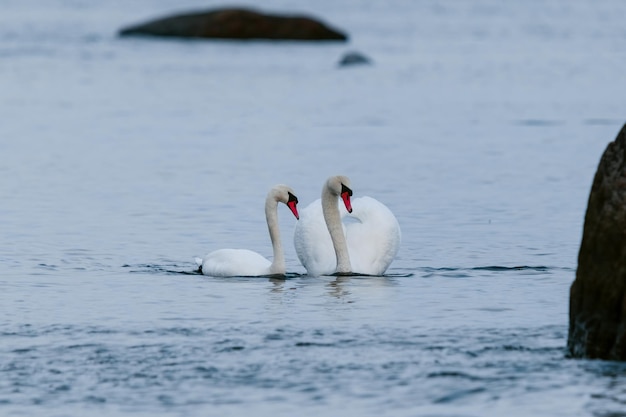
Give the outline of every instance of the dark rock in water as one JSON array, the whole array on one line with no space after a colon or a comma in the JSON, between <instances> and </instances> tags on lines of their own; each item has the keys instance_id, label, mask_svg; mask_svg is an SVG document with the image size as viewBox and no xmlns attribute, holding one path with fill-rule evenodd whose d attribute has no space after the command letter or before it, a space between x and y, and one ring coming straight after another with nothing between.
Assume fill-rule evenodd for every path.
<instances>
[{"instance_id":1,"label":"dark rock in water","mask_svg":"<svg viewBox=\"0 0 626 417\"><path fill-rule=\"evenodd\" d=\"M626 124L613 142L609 143L600 161L592 186L586 214L576 276L570 291L570 317L568 341L568 351L571 356L617 360L626 360Z\"/></svg>"},{"instance_id":2,"label":"dark rock in water","mask_svg":"<svg viewBox=\"0 0 626 417\"><path fill-rule=\"evenodd\" d=\"M359 65L368 65L373 62L366 56L358 52L352 52L348 52L344 54L340 61L338 65L342 67L348 66Z\"/></svg>"},{"instance_id":3,"label":"dark rock in water","mask_svg":"<svg viewBox=\"0 0 626 417\"><path fill-rule=\"evenodd\" d=\"M254 39L277 40L323 41L347 41L347 35L336 30L315 19L305 16L275 15L263 14L249 9L233 8L225 8L193 13L182 14L159 19L123 29L119 32L120 36L142 35L168 37L229 39L248 40Z\"/></svg>"}]
</instances>

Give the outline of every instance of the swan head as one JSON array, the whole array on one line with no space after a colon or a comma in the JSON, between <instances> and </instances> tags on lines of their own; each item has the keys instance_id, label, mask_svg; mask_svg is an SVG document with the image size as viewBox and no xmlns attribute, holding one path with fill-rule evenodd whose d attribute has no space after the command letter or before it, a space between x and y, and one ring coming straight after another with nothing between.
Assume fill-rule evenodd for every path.
<instances>
[{"instance_id":1,"label":"swan head","mask_svg":"<svg viewBox=\"0 0 626 417\"><path fill-rule=\"evenodd\" d=\"M334 195L341 197L348 212L352 214L352 210L350 198L353 194L353 193L350 187L350 181L348 177L340 175L330 177L327 181L326 186Z\"/></svg>"},{"instance_id":2,"label":"swan head","mask_svg":"<svg viewBox=\"0 0 626 417\"><path fill-rule=\"evenodd\" d=\"M295 217L299 220L299 216L297 208L298 200L296 196L294 191L287 185L280 184L275 186L270 190L270 194L277 202L281 202L287 205Z\"/></svg>"}]
</instances>

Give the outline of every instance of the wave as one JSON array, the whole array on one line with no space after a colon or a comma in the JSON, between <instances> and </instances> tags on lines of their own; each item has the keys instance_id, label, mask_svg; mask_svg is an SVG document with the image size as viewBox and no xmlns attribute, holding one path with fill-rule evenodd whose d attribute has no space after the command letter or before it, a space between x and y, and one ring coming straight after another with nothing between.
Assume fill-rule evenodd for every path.
<instances>
[{"instance_id":1,"label":"wave","mask_svg":"<svg viewBox=\"0 0 626 417\"><path fill-rule=\"evenodd\" d=\"M525 275L544 274L549 274L561 271L570 272L575 272L575 268L565 267L557 267L540 265L536 266L525 265L511 266L490 265L486 266L464 267L427 267L417 268L422 272L421 276L426 278L438 276L461 278L476 276L476 273L483 272L496 274L499 273L520 273Z\"/></svg>"}]
</instances>

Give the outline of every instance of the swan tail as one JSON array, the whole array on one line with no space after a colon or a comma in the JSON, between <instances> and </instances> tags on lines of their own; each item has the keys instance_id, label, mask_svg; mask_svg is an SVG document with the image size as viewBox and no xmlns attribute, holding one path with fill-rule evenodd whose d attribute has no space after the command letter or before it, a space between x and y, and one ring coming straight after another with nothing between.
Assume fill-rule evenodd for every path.
<instances>
[{"instance_id":1,"label":"swan tail","mask_svg":"<svg viewBox=\"0 0 626 417\"><path fill-rule=\"evenodd\" d=\"M202 270L203 259L198 257L195 258L195 263L196 263L198 268L197 270L199 273L203 273Z\"/></svg>"}]
</instances>

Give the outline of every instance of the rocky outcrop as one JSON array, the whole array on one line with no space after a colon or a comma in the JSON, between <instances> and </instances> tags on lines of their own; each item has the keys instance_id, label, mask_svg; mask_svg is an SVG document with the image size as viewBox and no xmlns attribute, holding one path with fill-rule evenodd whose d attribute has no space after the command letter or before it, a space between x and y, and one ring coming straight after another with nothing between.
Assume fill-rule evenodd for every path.
<instances>
[{"instance_id":1,"label":"rocky outcrop","mask_svg":"<svg viewBox=\"0 0 626 417\"><path fill-rule=\"evenodd\" d=\"M578 260L578 268L570 292L570 318L568 340L568 351L571 356L617 360L626 360L626 124L620 132L614 142L610 142L600 161L592 186L585 218L583 234Z\"/></svg>"},{"instance_id":2,"label":"rocky outcrop","mask_svg":"<svg viewBox=\"0 0 626 417\"><path fill-rule=\"evenodd\" d=\"M325 41L347 41L347 36L343 33L326 25L320 21L310 17L304 16L274 15L260 13L249 9L235 8L225 8L193 13L183 14L166 17L123 29L119 32L120 36L130 36L137 35L188 38L203 38L249 40L255 39L274 40Z\"/></svg>"}]
</instances>

